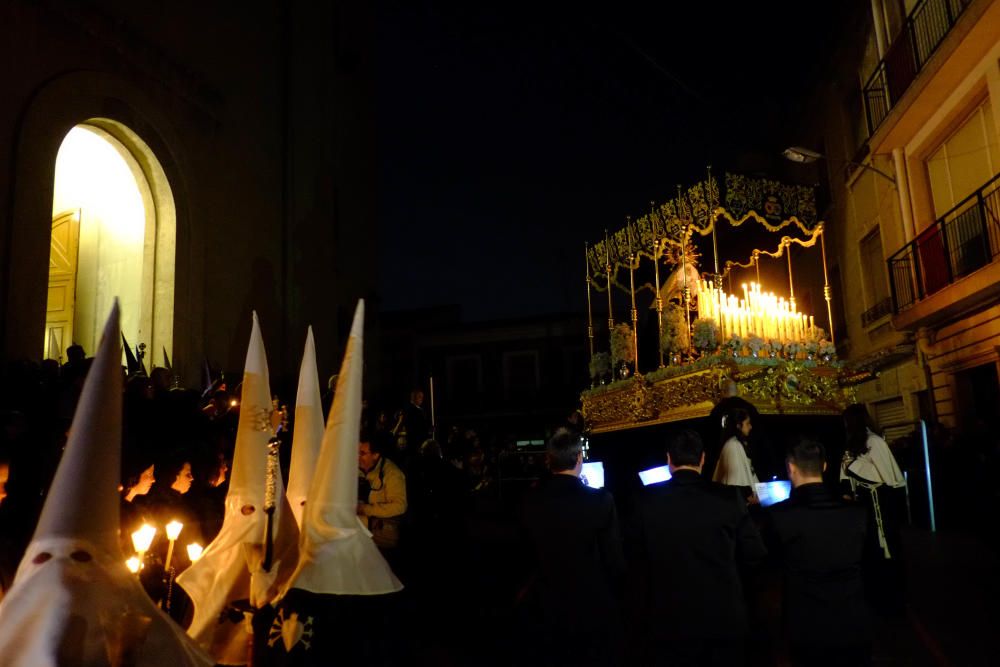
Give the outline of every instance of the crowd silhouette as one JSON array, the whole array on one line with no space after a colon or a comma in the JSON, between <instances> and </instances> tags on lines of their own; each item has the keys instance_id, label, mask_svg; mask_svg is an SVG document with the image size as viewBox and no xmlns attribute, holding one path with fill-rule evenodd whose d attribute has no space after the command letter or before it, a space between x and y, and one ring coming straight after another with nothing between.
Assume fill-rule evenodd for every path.
<instances>
[{"instance_id":1,"label":"crowd silhouette","mask_svg":"<svg viewBox=\"0 0 1000 667\"><path fill-rule=\"evenodd\" d=\"M525 450L461 424L444 422L435 435L419 388L396 404L374 401L363 413L365 440L405 476L406 509L390 563L406 587L395 616L401 620L390 639L400 647L396 654L429 664L544 664L553 640L545 615L545 580L558 575L541 566L529 525L538 512L525 512L524 495L553 477L546 453L539 448ZM217 381L198 389L180 388L168 369L154 368L150 374L132 373L125 381L121 488L122 552L128 556L135 550L130 534L145 522L161 527L175 520L184 525L167 572L168 541L162 529L147 552L142 584L181 626L190 620L191 608L182 590L171 579L191 563L185 544L208 545L220 529L238 420L240 388ZM3 379L0 442L0 587L7 590L29 541L61 454L90 359L74 348L67 362L8 363ZM641 600L644 578L639 499L617 497L623 558L615 568L604 600L581 599L579 608L596 610L585 617L617 615L601 627L616 627L604 649L589 656L595 664L662 662L669 665L676 657L649 658L649 605ZM749 616L744 646L747 664L775 664L791 655L781 629L781 570L775 562L766 560L740 569L740 591ZM949 466L965 446L939 427L933 433L943 518L968 527L997 500L995 493L983 486L972 515L954 510L965 493ZM900 571L871 558L871 540L866 549L865 584L868 607L880 614L901 614L907 596ZM898 565L905 556L898 540L898 527L907 520L904 502L899 494L887 494L881 505L879 521ZM997 439L984 436L974 447L981 465L974 474L987 474L997 466ZM742 483L739 496L750 500L749 514L770 545L776 538ZM892 448L904 471L919 466L912 442L900 441ZM711 480L724 442L711 442L702 478ZM573 412L561 426L575 438L587 433L580 414ZM282 462L286 477L294 421L283 433ZM878 534L870 499L858 503L868 509L867 536ZM580 591L593 593L594 579L569 582ZM745 454L756 464L761 457L748 442ZM775 468L773 451L759 467ZM666 462L667 437L659 446ZM827 457L826 464L839 467L840 461Z\"/></svg>"}]
</instances>

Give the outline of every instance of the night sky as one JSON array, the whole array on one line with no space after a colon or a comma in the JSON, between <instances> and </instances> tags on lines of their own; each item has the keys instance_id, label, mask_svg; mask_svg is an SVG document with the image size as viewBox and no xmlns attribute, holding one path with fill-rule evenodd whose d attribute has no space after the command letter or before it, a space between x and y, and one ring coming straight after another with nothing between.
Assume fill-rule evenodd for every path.
<instances>
[{"instance_id":1,"label":"night sky","mask_svg":"<svg viewBox=\"0 0 1000 667\"><path fill-rule=\"evenodd\" d=\"M709 163L717 176L744 163L751 154L779 161L803 96L823 76L830 39L858 2L819 1L659 3L660 9L626 4L587 11L573 5L545 7L506 2L443 3L398 1L379 3L377 37L378 205L382 310L460 303L468 319L488 319L584 310L583 244L603 237L603 229L622 227L626 215L643 215L650 201L660 202L702 178Z\"/></svg>"}]
</instances>

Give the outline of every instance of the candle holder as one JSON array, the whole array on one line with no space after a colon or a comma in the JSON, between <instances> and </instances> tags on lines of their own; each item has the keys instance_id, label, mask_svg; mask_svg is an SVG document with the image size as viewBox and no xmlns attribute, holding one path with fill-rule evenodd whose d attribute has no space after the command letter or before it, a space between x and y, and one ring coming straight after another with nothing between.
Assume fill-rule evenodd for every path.
<instances>
[{"instance_id":1,"label":"candle holder","mask_svg":"<svg viewBox=\"0 0 1000 667\"><path fill-rule=\"evenodd\" d=\"M165 531L169 541L167 555L164 567L164 574L166 578L166 594L163 602L164 610L169 613L171 609L172 595L172 590L175 577L175 569L172 564L172 557L175 544L183 528L183 524L178 521L174 520L165 525Z\"/></svg>"},{"instance_id":2,"label":"candle holder","mask_svg":"<svg viewBox=\"0 0 1000 667\"><path fill-rule=\"evenodd\" d=\"M179 521L173 520L165 526L165 531L169 541L167 555L165 563L165 569L169 570L171 566L173 550L180 533L183 528L183 524Z\"/></svg>"},{"instance_id":3,"label":"candle holder","mask_svg":"<svg viewBox=\"0 0 1000 667\"><path fill-rule=\"evenodd\" d=\"M149 524L143 524L140 528L131 534L131 539L139 560L139 570L144 566L145 557L151 545L157 529Z\"/></svg>"}]
</instances>

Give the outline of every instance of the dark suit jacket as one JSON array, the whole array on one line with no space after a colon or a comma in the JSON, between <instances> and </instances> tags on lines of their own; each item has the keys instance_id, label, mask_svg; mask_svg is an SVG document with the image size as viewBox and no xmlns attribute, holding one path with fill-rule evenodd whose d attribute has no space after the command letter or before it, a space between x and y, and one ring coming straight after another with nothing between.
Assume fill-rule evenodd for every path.
<instances>
[{"instance_id":1,"label":"dark suit jacket","mask_svg":"<svg viewBox=\"0 0 1000 667\"><path fill-rule=\"evenodd\" d=\"M767 536L782 563L785 576L785 620L790 643L817 646L839 646L863 643L870 639L870 627L864 597L861 565L866 533L866 513L862 507L845 502L822 483L803 485L794 489L789 499L769 508Z\"/></svg>"},{"instance_id":2,"label":"dark suit jacket","mask_svg":"<svg viewBox=\"0 0 1000 667\"><path fill-rule=\"evenodd\" d=\"M404 409L404 421L407 437L407 447L411 453L417 452L422 444L430 436L430 422L427 414L422 407L417 406L410 402Z\"/></svg>"},{"instance_id":3,"label":"dark suit jacket","mask_svg":"<svg viewBox=\"0 0 1000 667\"><path fill-rule=\"evenodd\" d=\"M760 535L748 514L745 502L736 489L713 483L691 470L676 470L671 480L644 488L638 499L637 508L638 556L644 563L646 597L645 604L653 632L662 639L732 639L744 635L748 629L739 569L740 564L755 564L767 554Z\"/></svg>"},{"instance_id":4,"label":"dark suit jacket","mask_svg":"<svg viewBox=\"0 0 1000 667\"><path fill-rule=\"evenodd\" d=\"M574 476L556 474L526 494L523 510L523 522L536 559L537 588L546 622L552 628L565 628L602 630L608 622L618 623L617 585L624 572L624 559L616 510L612 495L605 490L586 487Z\"/></svg>"}]
</instances>

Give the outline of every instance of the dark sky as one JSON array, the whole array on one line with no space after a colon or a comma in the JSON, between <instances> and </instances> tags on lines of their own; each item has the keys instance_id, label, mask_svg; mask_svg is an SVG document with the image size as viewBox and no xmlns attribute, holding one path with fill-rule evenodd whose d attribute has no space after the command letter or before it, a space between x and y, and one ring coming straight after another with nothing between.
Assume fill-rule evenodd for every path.
<instances>
[{"instance_id":1,"label":"dark sky","mask_svg":"<svg viewBox=\"0 0 1000 667\"><path fill-rule=\"evenodd\" d=\"M577 5L544 6L482 0L468 4L398 0L379 3L377 54L378 187L382 308L390 310L459 303L470 320L582 310L584 306L583 245L624 224L625 215L643 215L651 199L660 202L701 178L710 163L718 176L748 152L777 156L798 103L822 73L834 27L860 2L821 1L656 3L659 9L627 4L588 11Z\"/></svg>"}]
</instances>

